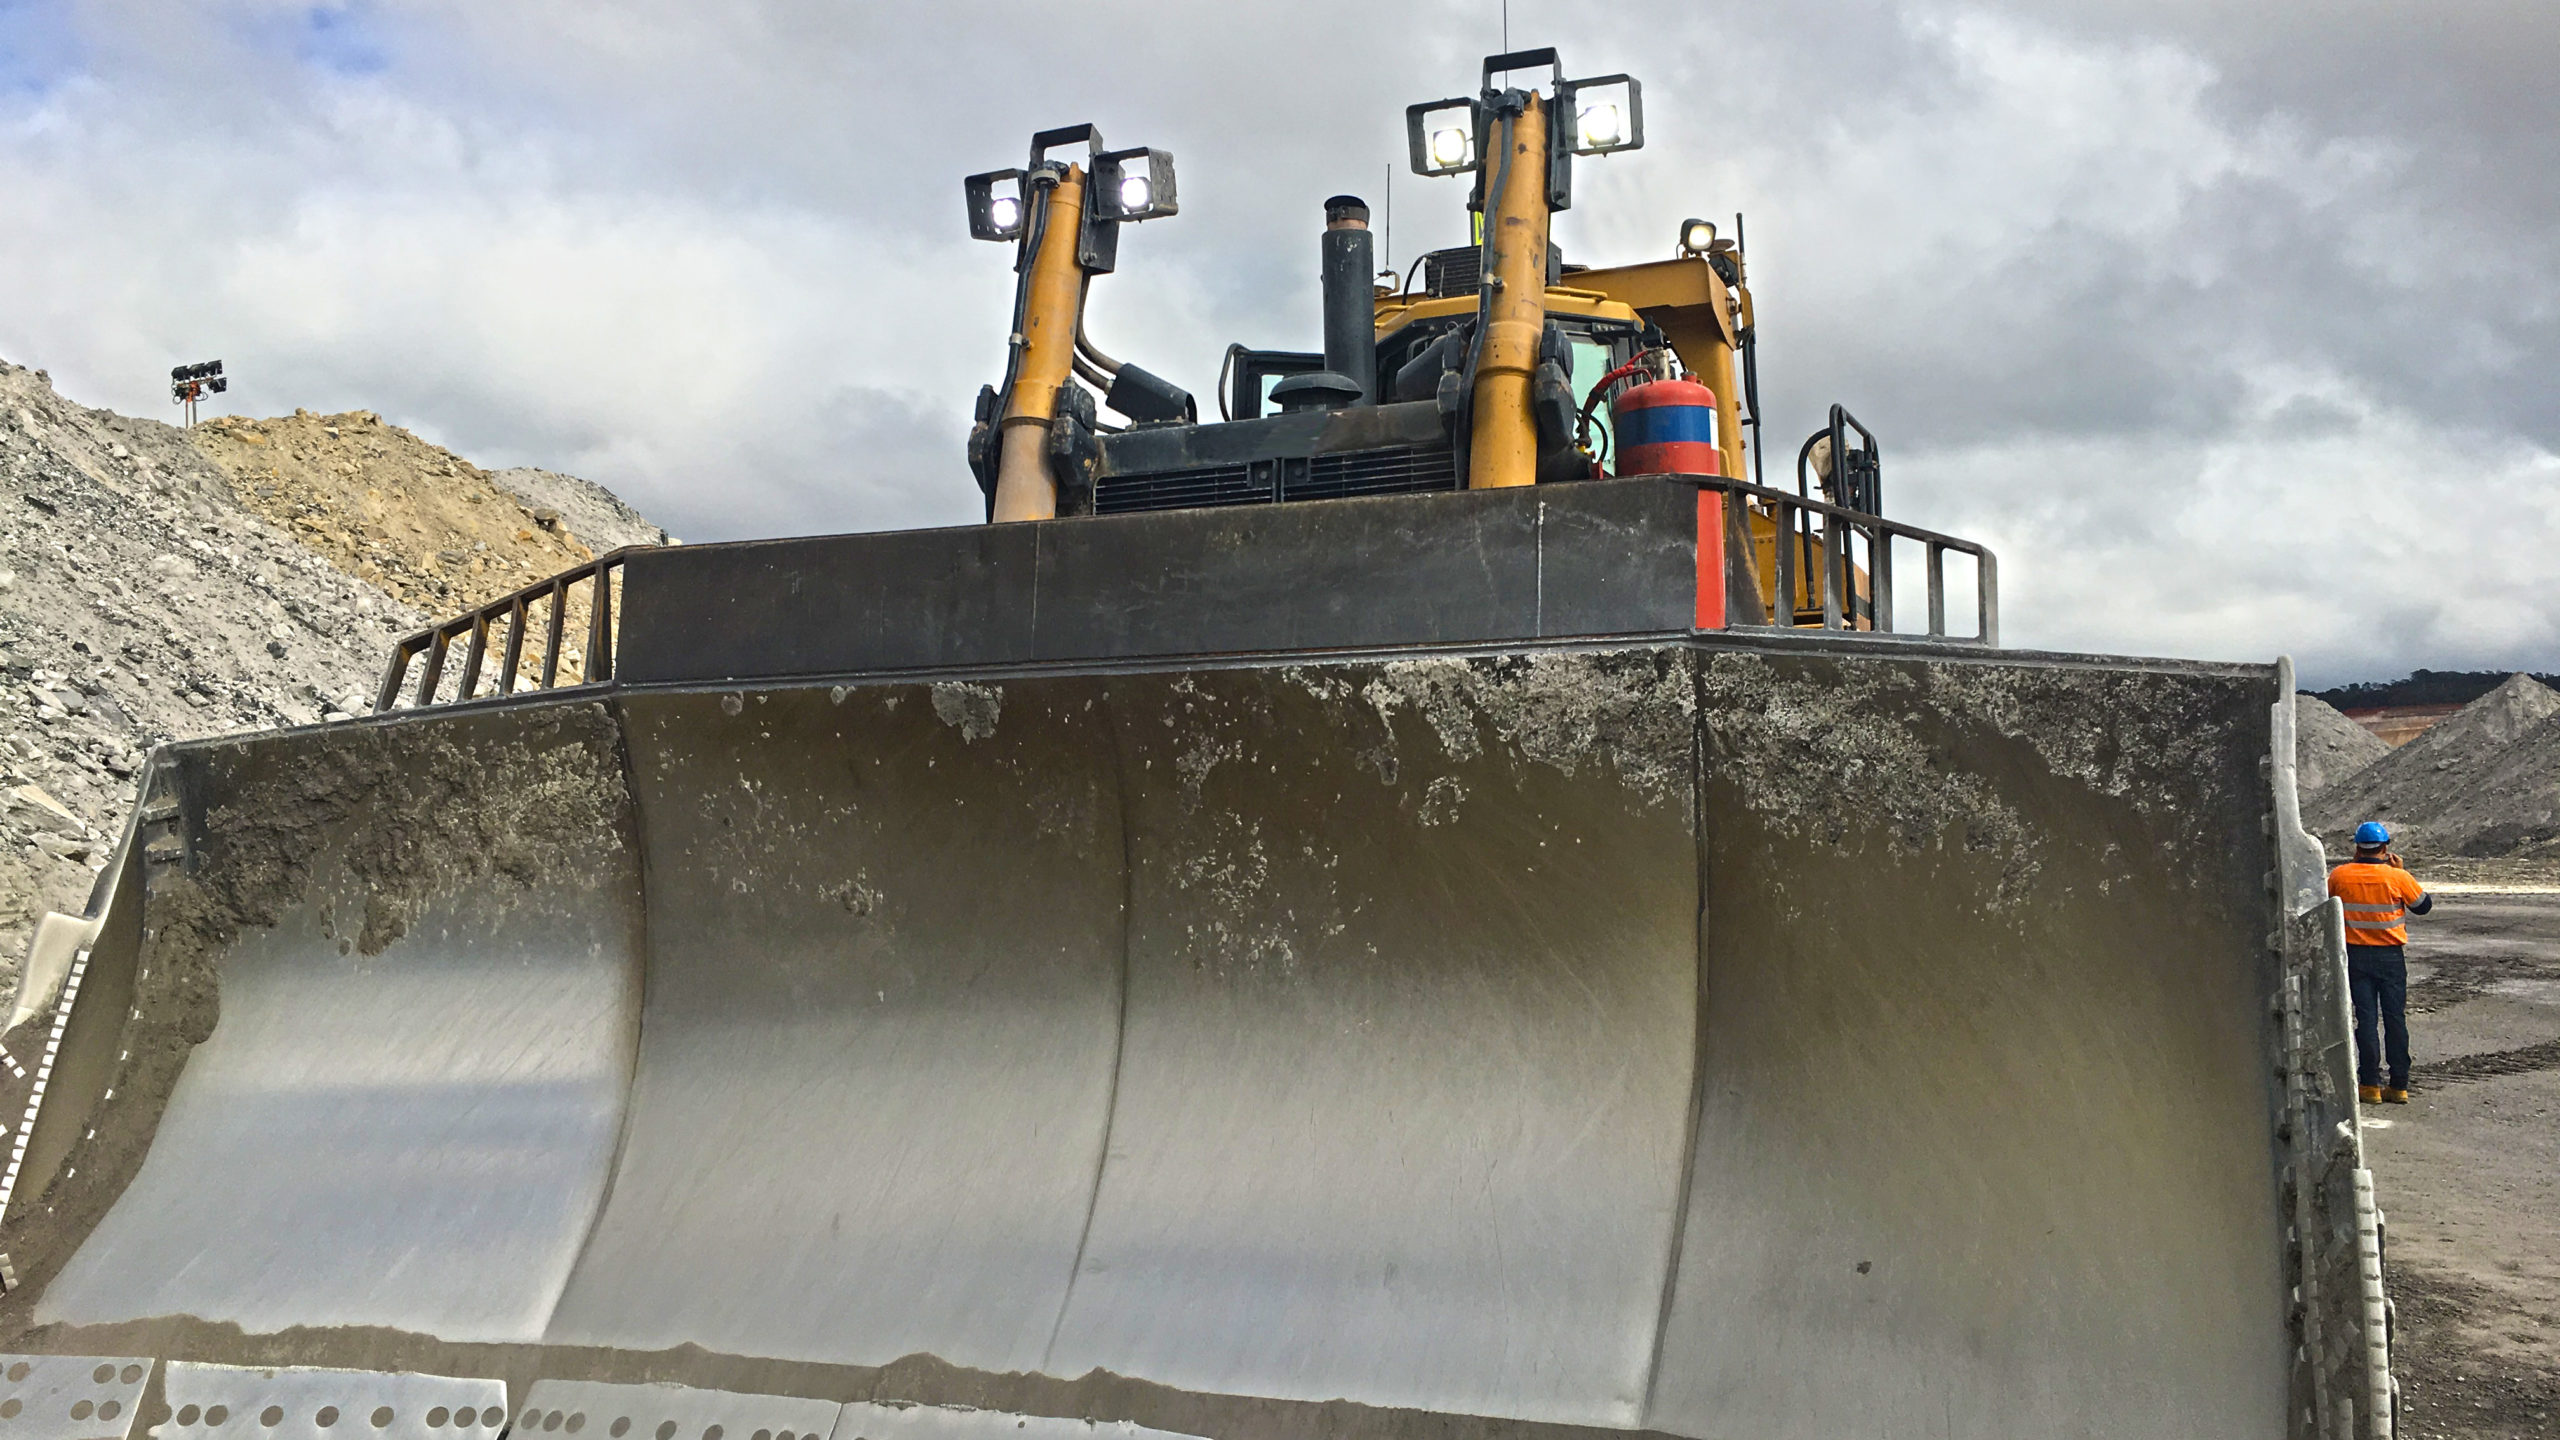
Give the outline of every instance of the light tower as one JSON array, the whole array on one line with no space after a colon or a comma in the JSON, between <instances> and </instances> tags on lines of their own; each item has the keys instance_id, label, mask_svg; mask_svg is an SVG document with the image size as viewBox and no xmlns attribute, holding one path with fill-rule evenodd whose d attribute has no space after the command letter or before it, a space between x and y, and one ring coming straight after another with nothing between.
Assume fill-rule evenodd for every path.
<instances>
[{"instance_id":1,"label":"light tower","mask_svg":"<svg viewBox=\"0 0 2560 1440\"><path fill-rule=\"evenodd\" d=\"M190 429L196 423L198 402L205 394L219 394L227 391L227 379L223 374L223 364L219 359L172 368L171 383L173 401L184 407L185 423Z\"/></svg>"}]
</instances>

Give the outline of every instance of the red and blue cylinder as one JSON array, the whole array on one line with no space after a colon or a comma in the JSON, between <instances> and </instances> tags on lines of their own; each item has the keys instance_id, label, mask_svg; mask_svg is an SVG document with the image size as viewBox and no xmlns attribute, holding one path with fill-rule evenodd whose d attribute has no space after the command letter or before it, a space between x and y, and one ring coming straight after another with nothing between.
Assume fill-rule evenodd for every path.
<instances>
[{"instance_id":1,"label":"red and blue cylinder","mask_svg":"<svg viewBox=\"0 0 2560 1440\"><path fill-rule=\"evenodd\" d=\"M1667 379L1626 387L1611 399L1614 471L1621 476L1667 473L1721 475L1722 458L1715 396L1709 388L1690 379Z\"/></svg>"},{"instance_id":2,"label":"red and blue cylinder","mask_svg":"<svg viewBox=\"0 0 2560 1440\"><path fill-rule=\"evenodd\" d=\"M1620 391L1610 402L1616 473L1621 476L1652 474L1722 475L1722 460L1715 395L1709 388L1690 379L1666 379L1639 384ZM1701 630L1722 629L1727 624L1727 601L1725 497L1718 491L1701 485L1697 495L1695 627Z\"/></svg>"}]
</instances>

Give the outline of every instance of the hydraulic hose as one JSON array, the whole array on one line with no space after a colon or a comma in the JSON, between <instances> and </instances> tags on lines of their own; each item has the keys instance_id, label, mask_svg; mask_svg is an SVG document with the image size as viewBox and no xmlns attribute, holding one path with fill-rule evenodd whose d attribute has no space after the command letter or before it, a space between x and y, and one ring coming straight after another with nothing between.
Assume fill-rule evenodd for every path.
<instances>
[{"instance_id":1,"label":"hydraulic hose","mask_svg":"<svg viewBox=\"0 0 2560 1440\"><path fill-rule=\"evenodd\" d=\"M1038 192L1056 183L1054 175L1042 169L1028 177L1023 195L1025 230L1018 255L1016 292L1013 303L1005 375L998 389L999 415L1009 406L1027 343L1024 326L1032 272L1032 257L1036 256L1046 229L1047 208Z\"/></svg>"},{"instance_id":2,"label":"hydraulic hose","mask_svg":"<svg viewBox=\"0 0 2560 1440\"><path fill-rule=\"evenodd\" d=\"M1478 241L1479 261L1478 307L1464 368L1466 394L1473 396L1485 333L1490 326L1493 241L1495 226L1489 210ZM1492 183L1486 192L1488 206L1496 206L1507 179L1511 159L1514 117L1506 112L1500 119L1498 144L1500 156Z\"/></svg>"},{"instance_id":3,"label":"hydraulic hose","mask_svg":"<svg viewBox=\"0 0 2560 1440\"><path fill-rule=\"evenodd\" d=\"M1604 375L1592 388L1577 416L1575 436L1577 442L1588 449L1593 414L1617 382L1650 368L1647 358L1656 352L1647 351ZM1601 472L1601 459L1595 454L1594 461L1595 475ZM1609 442L1608 448L1614 448L1614 437L1611 432L1603 431Z\"/></svg>"},{"instance_id":4,"label":"hydraulic hose","mask_svg":"<svg viewBox=\"0 0 2560 1440\"><path fill-rule=\"evenodd\" d=\"M1107 376L1117 375L1122 367L1122 362L1112 359L1090 341L1084 325L1085 299L1089 293L1090 274L1085 277L1085 291L1080 293L1074 345L1079 357ZM1101 385L1108 388L1107 378Z\"/></svg>"},{"instance_id":5,"label":"hydraulic hose","mask_svg":"<svg viewBox=\"0 0 2560 1440\"><path fill-rule=\"evenodd\" d=\"M1225 353L1217 381L1219 414L1222 421L1232 421L1235 417L1231 414L1230 393L1230 378L1237 355L1247 352L1248 347L1238 342L1230 344Z\"/></svg>"}]
</instances>

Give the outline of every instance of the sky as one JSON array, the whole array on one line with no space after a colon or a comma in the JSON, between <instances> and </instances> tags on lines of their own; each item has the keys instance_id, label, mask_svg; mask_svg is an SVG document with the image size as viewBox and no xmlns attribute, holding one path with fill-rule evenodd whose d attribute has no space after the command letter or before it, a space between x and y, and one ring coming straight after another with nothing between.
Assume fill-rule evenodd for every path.
<instances>
[{"instance_id":1,"label":"sky","mask_svg":"<svg viewBox=\"0 0 2560 1440\"><path fill-rule=\"evenodd\" d=\"M1010 252L966 238L960 177L1020 162L1031 130L1080 122L1177 156L1182 213L1128 230L1117 273L1095 282L1089 326L1099 345L1209 395L1226 344L1315 349L1321 200L1348 190L1391 212L1394 264L1466 238L1461 184L1402 171L1403 106L1471 90L1479 58L1504 46L1503 0L1040 6L456 0L440 4L0 0L0 358L44 368L79 401L167 417L170 365L222 357L239 414L372 409L486 465L533 464L593 477L687 540L967 523L980 513L962 453L972 397L1002 367ZM2013 646L2243 661L2291 653L2311 686L2435 669L2560 667L2560 64L2560 6L2338 0L2316 7L2121 0L1508 3L1511 45L1557 44L1572 74L1635 73L1645 85L1647 147L1583 164L1555 237L1570 259L1611 264L1667 256L1682 217L1746 215L1773 477L1836 400L1880 434L1888 514L1987 542L2000 556L2005 640Z\"/></svg>"}]
</instances>

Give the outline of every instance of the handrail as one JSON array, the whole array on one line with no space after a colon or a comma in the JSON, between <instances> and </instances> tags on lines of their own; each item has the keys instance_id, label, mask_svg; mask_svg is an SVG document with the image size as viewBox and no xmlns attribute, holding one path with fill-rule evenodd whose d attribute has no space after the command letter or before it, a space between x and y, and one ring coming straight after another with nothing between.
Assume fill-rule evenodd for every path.
<instances>
[{"instance_id":1,"label":"handrail","mask_svg":"<svg viewBox=\"0 0 2560 1440\"><path fill-rule=\"evenodd\" d=\"M614 678L617 632L613 581L630 550L619 549L404 638L394 646L374 699L374 713L447 704L491 695L604 685ZM1999 643L1996 559L1987 546L1791 492L1713 474L1659 475L1759 503L1789 541L1818 517L1821 525L1821 631L1892 636L1892 541L1909 540L1926 546L1927 639L1996 648ZM1797 544L1777 544L1775 591L1787 615L1783 624L1773 615L1760 589L1744 505L1724 505L1727 628L1784 631L1817 628L1795 623L1794 599L1799 593ZM1975 634L1948 634L1944 555L1952 550L1976 559ZM576 677L562 682L563 643L573 602L586 599L585 640ZM1851 541L1865 542L1868 613L1858 615ZM526 676L527 641L536 605L544 608L538 675ZM441 694L452 648L467 637L458 683ZM482 687L495 628L504 625L493 686ZM426 663L413 686L410 675L421 655ZM1861 618L1870 620L1872 632L1857 632Z\"/></svg>"},{"instance_id":2,"label":"handrail","mask_svg":"<svg viewBox=\"0 0 2560 1440\"><path fill-rule=\"evenodd\" d=\"M505 624L505 635L494 684L486 693L495 695L603 684L611 681L618 630L614 622L613 580L630 550L626 546L399 640L394 646L375 697L374 713L452 703L477 697L494 626ZM576 678L563 685L560 678L566 622L574 598L585 598L588 611ZM535 605L545 608L539 676L522 685L526 635ZM439 697L450 650L464 636L469 637L454 693ZM426 663L416 686L407 686L413 662L423 653Z\"/></svg>"},{"instance_id":3,"label":"handrail","mask_svg":"<svg viewBox=\"0 0 2560 1440\"><path fill-rule=\"evenodd\" d=\"M1824 501L1723 476L1695 474L1668 477L1763 503L1783 541L1775 546L1776 574L1773 592L1787 619L1780 623L1742 559L1754 553L1741 506L1725 506L1728 628L1789 630L1811 628L1794 622L1794 598L1798 593L1796 545L1789 543L1800 525L1809 531L1813 517L1821 517L1822 631L1854 631L1856 618L1850 571L1851 538L1865 540L1872 634L1892 634L1892 540L1908 539L1926 546L1927 639L1995 648L2000 644L1996 556L1982 544ZM1944 557L1949 550L1973 556L1976 562L1975 635L1948 634ZM1759 622L1731 618L1742 615L1767 616Z\"/></svg>"}]
</instances>

